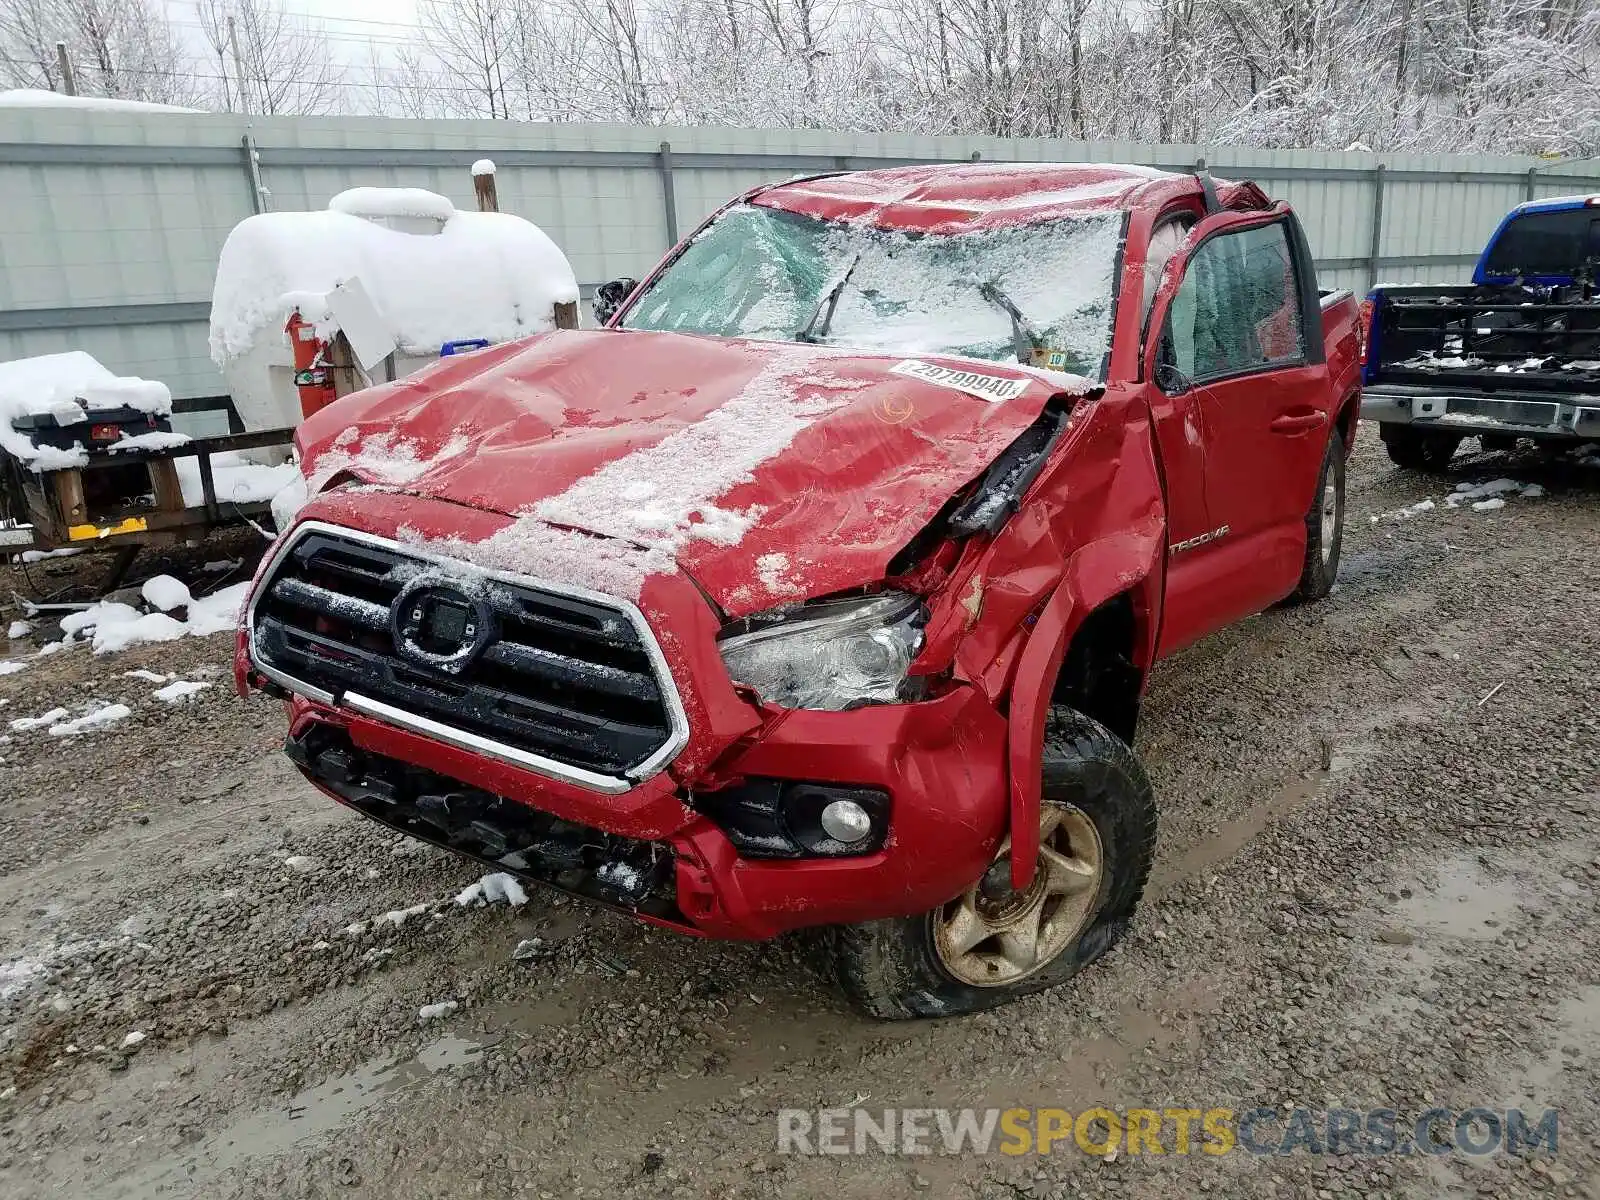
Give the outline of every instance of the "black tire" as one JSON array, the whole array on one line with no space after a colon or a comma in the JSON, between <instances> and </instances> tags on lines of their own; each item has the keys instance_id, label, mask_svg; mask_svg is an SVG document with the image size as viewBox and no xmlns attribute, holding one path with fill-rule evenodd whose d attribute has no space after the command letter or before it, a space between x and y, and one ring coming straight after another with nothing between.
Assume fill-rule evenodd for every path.
<instances>
[{"instance_id":1,"label":"black tire","mask_svg":"<svg viewBox=\"0 0 1600 1200\"><path fill-rule=\"evenodd\" d=\"M1380 435L1389 456L1394 463L1403 468L1437 473L1446 470L1464 435L1417 429L1408 425L1380 424Z\"/></svg>"},{"instance_id":2,"label":"black tire","mask_svg":"<svg viewBox=\"0 0 1600 1200\"><path fill-rule=\"evenodd\" d=\"M1287 603L1294 604L1304 603L1327 597L1336 580L1341 550L1345 511L1346 454L1343 440L1336 434L1330 441L1325 453L1312 504L1305 518L1307 532L1306 547L1301 576ZM1330 487L1334 509L1331 529L1325 527L1324 515Z\"/></svg>"},{"instance_id":3,"label":"black tire","mask_svg":"<svg viewBox=\"0 0 1600 1200\"><path fill-rule=\"evenodd\" d=\"M934 944L934 921L940 910L909 917L832 928L829 951L836 977L849 1001L868 1016L889 1020L963 1015L994 1007L1060 984L1099 957L1125 933L1143 891L1153 859L1158 817L1153 792L1142 764L1128 746L1098 722L1069 708L1053 709L1044 736L1042 799L1075 806L1094 823L1105 869L1087 921L1077 939L1042 968L1010 985L977 987L960 981L943 965Z\"/></svg>"}]
</instances>

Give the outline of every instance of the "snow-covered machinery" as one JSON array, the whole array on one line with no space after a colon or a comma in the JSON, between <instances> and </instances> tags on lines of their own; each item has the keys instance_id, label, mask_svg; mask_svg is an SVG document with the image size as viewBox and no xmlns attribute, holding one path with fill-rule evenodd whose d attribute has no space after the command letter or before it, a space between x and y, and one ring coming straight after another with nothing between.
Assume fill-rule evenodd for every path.
<instances>
[{"instance_id":1,"label":"snow-covered machinery","mask_svg":"<svg viewBox=\"0 0 1600 1200\"><path fill-rule=\"evenodd\" d=\"M192 438L171 428L172 397L166 385L155 381L117 376L86 352L74 351L0 363L0 552L91 545L115 546L121 550L113 575L125 569L140 546L194 540L214 526L266 516L271 497L297 472L284 460L291 430L261 430L215 438ZM271 461L251 462L242 452L267 456Z\"/></svg>"},{"instance_id":2,"label":"snow-covered machinery","mask_svg":"<svg viewBox=\"0 0 1600 1200\"><path fill-rule=\"evenodd\" d=\"M507 213L458 211L447 197L419 189L359 187L337 194L324 211L267 213L249 217L232 230L220 255L212 306L209 344L246 430L291 426L338 395L410 374L459 346L502 342L577 322L578 284L565 254L535 224Z\"/></svg>"}]
</instances>

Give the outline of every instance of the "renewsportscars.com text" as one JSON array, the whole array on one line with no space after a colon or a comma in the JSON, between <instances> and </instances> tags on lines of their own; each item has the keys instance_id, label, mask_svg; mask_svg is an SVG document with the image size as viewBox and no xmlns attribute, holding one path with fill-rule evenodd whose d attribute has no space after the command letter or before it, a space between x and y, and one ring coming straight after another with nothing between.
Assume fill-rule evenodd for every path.
<instances>
[{"instance_id":1,"label":"renewsportscars.com text","mask_svg":"<svg viewBox=\"0 0 1600 1200\"><path fill-rule=\"evenodd\" d=\"M777 1152L806 1155L1044 1154L1074 1152L1092 1155L1224 1155L1241 1152L1258 1155L1322 1154L1384 1156L1557 1152L1559 1119L1554 1108L1528 1114L1519 1109L1428 1109L1410 1116L1389 1108L1353 1109L1178 1107L1114 1109L1096 1106L1078 1111L1050 1107L997 1109L866 1108L780 1109L777 1115Z\"/></svg>"}]
</instances>

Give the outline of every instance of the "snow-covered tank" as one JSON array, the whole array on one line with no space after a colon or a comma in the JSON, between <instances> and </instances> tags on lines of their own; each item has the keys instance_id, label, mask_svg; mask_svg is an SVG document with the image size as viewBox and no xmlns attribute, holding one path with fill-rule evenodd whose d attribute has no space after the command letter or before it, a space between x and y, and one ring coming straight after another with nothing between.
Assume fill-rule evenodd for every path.
<instances>
[{"instance_id":1,"label":"snow-covered tank","mask_svg":"<svg viewBox=\"0 0 1600 1200\"><path fill-rule=\"evenodd\" d=\"M302 416L293 349L284 329L295 311L326 340L340 330L340 314L354 327L353 311L365 315L361 339L349 328L350 342L381 347L383 363L365 362L372 382L400 378L437 359L445 344L479 339L499 343L554 328L557 305L575 305L579 290L570 264L558 246L532 222L507 213L458 211L448 198L422 189L359 187L334 195L326 211L266 213L247 218L231 231L220 256L211 310L210 349L248 431L297 425Z\"/></svg>"}]
</instances>

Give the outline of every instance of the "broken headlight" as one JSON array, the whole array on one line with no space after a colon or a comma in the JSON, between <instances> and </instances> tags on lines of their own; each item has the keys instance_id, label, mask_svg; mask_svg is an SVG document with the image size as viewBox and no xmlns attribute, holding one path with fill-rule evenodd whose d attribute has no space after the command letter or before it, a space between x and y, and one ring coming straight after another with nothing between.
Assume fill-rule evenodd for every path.
<instances>
[{"instance_id":1,"label":"broken headlight","mask_svg":"<svg viewBox=\"0 0 1600 1200\"><path fill-rule=\"evenodd\" d=\"M873 596L806 605L754 617L738 624L745 631L722 638L719 648L732 680L753 688L763 699L784 707L840 711L866 704L883 704L913 698L906 694L909 667L922 647L925 613L918 598L903 593L891 592Z\"/></svg>"}]
</instances>

